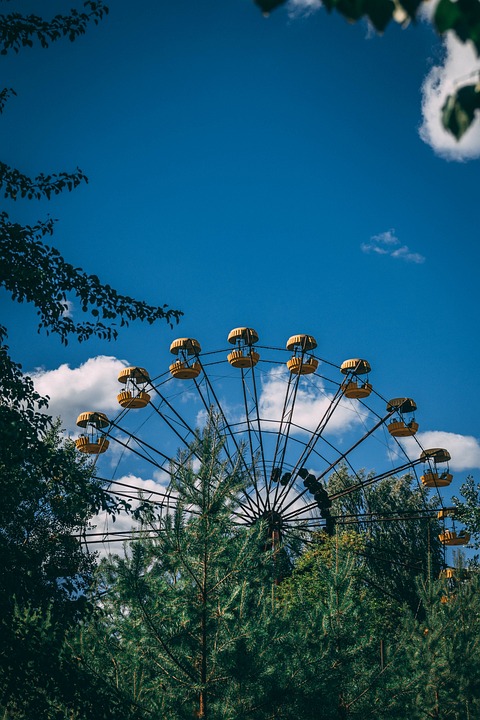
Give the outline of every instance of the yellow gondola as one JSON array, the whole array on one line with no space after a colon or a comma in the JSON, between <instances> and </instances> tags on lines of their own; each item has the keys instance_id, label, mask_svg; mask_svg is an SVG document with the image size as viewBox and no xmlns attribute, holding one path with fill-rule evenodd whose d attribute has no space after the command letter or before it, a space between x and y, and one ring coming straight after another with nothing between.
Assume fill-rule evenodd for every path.
<instances>
[{"instance_id":1,"label":"yellow gondola","mask_svg":"<svg viewBox=\"0 0 480 720\"><path fill-rule=\"evenodd\" d=\"M421 476L421 481L424 486L429 488L440 487L445 487L451 484L453 479L453 475L445 471L441 473L435 472L429 469Z\"/></svg>"},{"instance_id":2,"label":"yellow gondola","mask_svg":"<svg viewBox=\"0 0 480 720\"><path fill-rule=\"evenodd\" d=\"M437 512L437 517L439 520L443 520L448 517L454 517L456 513L456 508L452 507L446 507L448 508L443 508Z\"/></svg>"},{"instance_id":3,"label":"yellow gondola","mask_svg":"<svg viewBox=\"0 0 480 720\"><path fill-rule=\"evenodd\" d=\"M150 395L144 390L145 386L150 380L149 374L144 368L136 367L128 367L123 369L119 372L118 379L119 382L125 384L125 389L120 392L117 396L117 400L122 407L128 409L137 409L146 407L150 401Z\"/></svg>"},{"instance_id":4,"label":"yellow gondola","mask_svg":"<svg viewBox=\"0 0 480 720\"><path fill-rule=\"evenodd\" d=\"M97 455L105 452L109 446L109 442L104 436L99 434L99 432L109 426L110 422L104 413L89 411L80 414L77 419L76 423L78 427L89 430L89 434L83 432L75 442L76 448L81 452L87 454Z\"/></svg>"},{"instance_id":5,"label":"yellow gondola","mask_svg":"<svg viewBox=\"0 0 480 720\"><path fill-rule=\"evenodd\" d=\"M180 358L170 365L169 369L172 376L178 379L195 379L200 373L202 368L200 363L197 358L192 361L191 357L196 358L201 351L201 347L198 341L192 338L179 338L172 342L170 348L170 352Z\"/></svg>"},{"instance_id":6,"label":"yellow gondola","mask_svg":"<svg viewBox=\"0 0 480 720\"><path fill-rule=\"evenodd\" d=\"M414 417L414 413L417 408L415 401L412 398L394 398L387 402L387 412L397 411L397 418L393 418L387 426L389 433L394 437L409 437L415 435L418 430L419 426Z\"/></svg>"},{"instance_id":7,"label":"yellow gondola","mask_svg":"<svg viewBox=\"0 0 480 720\"><path fill-rule=\"evenodd\" d=\"M450 580L455 578L456 573L455 568L449 567L446 568L441 570L439 575L439 579L444 580Z\"/></svg>"},{"instance_id":8,"label":"yellow gondola","mask_svg":"<svg viewBox=\"0 0 480 720\"><path fill-rule=\"evenodd\" d=\"M445 448L432 448L423 451L419 458L426 463L424 473L420 478L423 485L430 488L441 487L445 487L451 484L453 476L449 471L448 462L451 458L450 453ZM446 468L439 469L438 464L446 463Z\"/></svg>"},{"instance_id":9,"label":"yellow gondola","mask_svg":"<svg viewBox=\"0 0 480 720\"><path fill-rule=\"evenodd\" d=\"M253 328L241 327L232 330L228 336L228 342L237 347L227 355L227 360L233 367L245 369L253 367L258 363L260 356L258 352L254 351L252 347L259 339L257 332Z\"/></svg>"},{"instance_id":10,"label":"yellow gondola","mask_svg":"<svg viewBox=\"0 0 480 720\"><path fill-rule=\"evenodd\" d=\"M349 376L341 386L344 396L350 399L360 399L368 397L372 391L372 386L368 381L368 377L364 380L359 380L358 375L367 375L372 370L367 360L356 358L344 360L340 367L340 371L345 375Z\"/></svg>"},{"instance_id":11,"label":"yellow gondola","mask_svg":"<svg viewBox=\"0 0 480 720\"><path fill-rule=\"evenodd\" d=\"M455 546L466 545L470 540L470 534L463 530L458 533L453 530L446 530L437 536L441 543L448 546Z\"/></svg>"},{"instance_id":12,"label":"yellow gondola","mask_svg":"<svg viewBox=\"0 0 480 720\"><path fill-rule=\"evenodd\" d=\"M104 453L108 449L109 445L109 441L105 438L101 437L94 441L90 440L87 436L82 435L75 440L75 444L78 451L87 454L93 454L95 455Z\"/></svg>"},{"instance_id":13,"label":"yellow gondola","mask_svg":"<svg viewBox=\"0 0 480 720\"><path fill-rule=\"evenodd\" d=\"M287 368L292 374L305 375L314 373L318 367L318 360L311 355L308 356L304 354L316 348L317 344L314 336L303 334L299 334L290 337L287 342L286 348L295 354L287 361Z\"/></svg>"},{"instance_id":14,"label":"yellow gondola","mask_svg":"<svg viewBox=\"0 0 480 720\"><path fill-rule=\"evenodd\" d=\"M440 599L440 602L443 604L450 603L448 602L453 602L456 598L456 594L448 595L443 594Z\"/></svg>"}]
</instances>

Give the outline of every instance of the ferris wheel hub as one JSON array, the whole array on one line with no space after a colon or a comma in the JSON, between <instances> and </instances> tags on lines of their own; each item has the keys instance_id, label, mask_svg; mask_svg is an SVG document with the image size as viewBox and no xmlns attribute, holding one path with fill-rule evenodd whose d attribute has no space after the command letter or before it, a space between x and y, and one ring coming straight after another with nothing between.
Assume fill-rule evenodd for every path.
<instances>
[{"instance_id":1,"label":"ferris wheel hub","mask_svg":"<svg viewBox=\"0 0 480 720\"><path fill-rule=\"evenodd\" d=\"M268 510L261 515L260 519L266 523L269 535L275 532L279 532L283 525L283 519L281 513L275 510Z\"/></svg>"}]
</instances>

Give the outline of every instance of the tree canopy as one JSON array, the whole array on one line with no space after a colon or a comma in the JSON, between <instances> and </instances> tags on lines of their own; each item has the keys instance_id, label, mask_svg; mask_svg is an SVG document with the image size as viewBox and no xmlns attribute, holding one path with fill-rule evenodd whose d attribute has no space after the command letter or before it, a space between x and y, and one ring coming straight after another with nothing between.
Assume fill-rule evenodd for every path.
<instances>
[{"instance_id":1,"label":"tree canopy","mask_svg":"<svg viewBox=\"0 0 480 720\"><path fill-rule=\"evenodd\" d=\"M154 306L122 294L107 284L101 283L97 275L90 275L68 263L57 249L45 244L45 239L54 235L55 221L50 218L25 226L11 218L3 211L0 215L0 287L4 288L14 301L31 303L36 309L39 317L39 328L58 335L65 345L72 336L82 341L94 336L108 340L116 338L118 333L117 322L121 328L135 320L153 323L162 319L171 325L179 320L182 313L165 305ZM0 16L0 54L15 53L37 42L44 48L65 37L72 42L85 33L89 24L98 24L108 12L108 8L102 1L86 0L83 13L73 8L68 14L56 16L49 20L35 15L23 15L16 12ZM50 198L63 192L73 190L89 179L79 167L73 172L62 171L47 175L41 173L33 178L0 161L0 185L6 198L12 200ZM0 114L4 111L6 103L16 94L13 88L4 88L0 93ZM75 315L79 311L88 316L88 320L74 320L69 311L71 302L75 302Z\"/></svg>"},{"instance_id":2,"label":"tree canopy","mask_svg":"<svg viewBox=\"0 0 480 720\"><path fill-rule=\"evenodd\" d=\"M478 574L461 566L438 577L442 562L436 520L414 514L434 506L408 476L387 479L357 494L337 495L327 532L303 534L296 550L269 541L263 522L239 524L237 509L245 483L240 459L233 471L219 460L223 434L213 415L189 452L180 454L172 464L173 511L159 516L143 505L143 538L129 542L123 556L107 557L100 565L81 540L95 513L129 511L128 505L109 491L45 412L47 404L11 357L6 342L6 328L0 327L1 430L0 469L3 493L0 514L0 709L5 720L64 720L174 718L329 719L364 718L415 720L477 717L480 709L480 610ZM1 213L1 284L16 302L30 302L38 311L40 329L57 335L64 344L70 337L115 339L119 327L135 320L176 322L181 314L164 306L156 307L123 295L72 265L44 241L53 234L54 221L43 219L28 227ZM88 1L81 12L75 10L50 20L13 13L1 17L0 53L16 52L37 42L44 47L64 37L74 41L108 12L102 2ZM44 198L74 189L87 180L82 170L30 177L0 162L0 180L6 198L13 200ZM479 44L472 34L476 16L469 0L441 1L437 24ZM351 2L326 3L352 20L366 15L380 31L400 8L389 0ZM478 490L471 479L458 506L459 516L478 533ZM329 494L353 483L345 468L329 479ZM77 322L67 314L70 300L77 300L86 320ZM14 95L12 88L0 91L0 112ZM273 10L282 0L256 0L263 10ZM414 18L420 2L400 6L409 17Z\"/></svg>"},{"instance_id":3,"label":"tree canopy","mask_svg":"<svg viewBox=\"0 0 480 720\"><path fill-rule=\"evenodd\" d=\"M376 510L377 522L367 531L358 524L343 528L337 521L334 534L313 532L279 574L277 557L284 549L264 540L268 529L261 520L250 526L239 524L236 512L244 484L240 462L233 472L219 457L223 437L217 421L212 416L187 456L184 452L172 463L173 508L170 514L144 520L144 540L138 532L122 556L110 556L100 565L92 601L99 608L94 620L84 625L77 639L85 663L93 663L129 700L140 717L191 718L289 718L341 720L348 718L408 719L475 717L480 701L475 667L479 634L478 576L456 569L456 576L438 578L438 539L428 547L424 525L412 519L408 525L412 563L397 561L402 555L402 520L390 523L386 538L380 512L386 517L402 503L412 509L424 501L406 477L370 488L368 501Z\"/></svg>"},{"instance_id":4,"label":"tree canopy","mask_svg":"<svg viewBox=\"0 0 480 720\"><path fill-rule=\"evenodd\" d=\"M81 539L91 517L103 510L114 516L120 509L128 510L128 504L108 491L104 483L94 478L90 464L79 458L72 443L61 438L60 429L45 412L48 402L36 392L34 385L8 353L7 328L0 326L0 474L3 490L0 517L0 707L4 718L63 718L82 709L86 717L124 717L129 706L114 687L105 688L102 677L80 663L70 647L68 638L77 622L85 620L90 610L86 594L93 578L96 557L86 552ZM43 242L53 234L55 221L48 219L24 226L4 212L0 213L0 284L15 302L28 302L37 309L40 330L56 334L65 345L72 336L81 341L94 336L108 340L116 338L119 328L135 320L177 322L181 313L163 306L153 306L120 293L67 262L58 250ZM14 13L0 16L0 54L15 53L37 41L43 48L65 36L72 42L85 32L89 23L98 23L108 11L103 2L86 1L83 13L73 9L66 15L57 15L51 20ZM4 163L0 163L0 182L5 198L13 201L46 198L73 190L88 180L82 170L30 177ZM16 91L6 87L0 93L0 113ZM88 320L74 320L69 312L70 302L76 301L75 314L82 312Z\"/></svg>"},{"instance_id":5,"label":"tree canopy","mask_svg":"<svg viewBox=\"0 0 480 720\"><path fill-rule=\"evenodd\" d=\"M323 4L329 13L338 12L350 22L356 22L363 18L367 19L378 33L382 33L392 20L405 27L411 22L415 22L421 8L427 0L323 0ZM435 29L441 35L451 31L462 43L471 42L478 56L480 53L480 2L476 0L440 0L436 5L432 20ZM480 109L480 72L471 72L476 78L474 82L465 82L463 78L459 79L458 89L448 96L442 108L442 124L458 141L471 125ZM273 10L287 3L289 0L253 0L266 16Z\"/></svg>"}]
</instances>

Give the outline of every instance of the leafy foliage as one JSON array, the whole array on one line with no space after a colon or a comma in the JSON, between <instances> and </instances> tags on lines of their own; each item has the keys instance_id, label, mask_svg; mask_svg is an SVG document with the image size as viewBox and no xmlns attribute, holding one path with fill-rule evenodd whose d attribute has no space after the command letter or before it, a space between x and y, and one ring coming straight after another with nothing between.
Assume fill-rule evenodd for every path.
<instances>
[{"instance_id":1,"label":"leafy foliage","mask_svg":"<svg viewBox=\"0 0 480 720\"><path fill-rule=\"evenodd\" d=\"M404 676L402 684L403 692L394 692L387 707L392 717L433 718L444 720L451 718L477 718L480 709L479 682L479 635L480 629L479 578L473 575L469 580L455 583L455 592L446 595L445 581L419 583L418 588L424 613L421 620L406 616L402 618L401 634L403 638Z\"/></svg>"},{"instance_id":2,"label":"leafy foliage","mask_svg":"<svg viewBox=\"0 0 480 720\"><path fill-rule=\"evenodd\" d=\"M375 599L362 579L365 562L357 555L363 540L354 532L337 535L333 538L319 535L316 543L301 557L291 577L282 584L279 595L281 608L294 636L295 653L291 656L297 666L295 676L300 686L297 701L299 716L314 719L321 705L327 718L364 717L384 680L381 664L381 639L385 636Z\"/></svg>"},{"instance_id":3,"label":"leafy foliage","mask_svg":"<svg viewBox=\"0 0 480 720\"><path fill-rule=\"evenodd\" d=\"M364 567L364 580L383 595L397 601L400 605L407 602L414 611L418 606L419 601L416 585L416 577L437 576L442 565L442 548L438 538L440 528L432 512L436 505L435 499L429 498L426 489L416 486L411 475L386 479L357 491L342 495L350 486L358 484L358 479L349 476L346 468L341 468L329 483L329 495L339 495L331 511L350 523L345 526L360 531L365 539L365 546L361 552L369 560ZM360 474L360 480L367 480L364 474Z\"/></svg>"},{"instance_id":4,"label":"leafy foliage","mask_svg":"<svg viewBox=\"0 0 480 720\"><path fill-rule=\"evenodd\" d=\"M32 303L37 309L40 319L39 328L58 335L65 345L69 336L76 336L80 342L94 336L108 340L117 338L116 320L124 327L134 320L146 321L150 324L163 319L171 325L179 320L182 313L164 306L153 306L121 294L107 284L102 284L97 276L88 274L66 262L58 250L45 244L44 238L53 234L55 220L38 221L34 226L25 226L11 220L5 211L0 216L0 287L4 287L15 301ZM65 36L72 41L84 33L90 22L97 24L109 11L102 1L89 0L83 4L87 11L82 13L72 8L69 15L57 15L50 22L34 15L24 16L18 13L0 16L0 54L12 49L17 53L21 47L31 46L35 38L43 47ZM42 173L32 178L0 161L0 185L6 198L13 200L50 198L64 191L71 191L89 180L79 167L72 173L63 172L46 175ZM74 322L69 315L69 303L74 299L79 301L81 312L90 313L90 319L85 322ZM15 95L14 90L5 88L0 92L0 114L10 96Z\"/></svg>"},{"instance_id":5,"label":"leafy foliage","mask_svg":"<svg viewBox=\"0 0 480 720\"><path fill-rule=\"evenodd\" d=\"M119 670L124 682L129 682L136 699L147 698L152 711L171 718L190 718L196 709L197 717L238 717L243 713L249 717L255 700L255 688L265 669L260 665L258 648L269 639L259 624L271 595L263 582L268 573L265 562L270 556L260 549L264 543L262 527L251 528L235 526L231 521L238 502L238 493L244 482L239 467L229 470L219 459L221 444L216 419L212 418L205 431L191 450L199 461L199 468L195 471L193 461L183 454L175 464L172 483L177 496L175 511L150 526L156 536L154 540L132 544L125 558L115 557L104 563L101 573L101 584L107 591L102 600L105 618L102 638L114 640L106 644L118 664L125 656L128 662ZM132 667L142 680L142 691L132 685Z\"/></svg>"},{"instance_id":6,"label":"leafy foliage","mask_svg":"<svg viewBox=\"0 0 480 720\"><path fill-rule=\"evenodd\" d=\"M448 96L442 108L442 121L444 126L459 140L470 127L475 117L477 110L480 110L480 83L461 86L454 94Z\"/></svg>"},{"instance_id":7,"label":"leafy foliage","mask_svg":"<svg viewBox=\"0 0 480 720\"><path fill-rule=\"evenodd\" d=\"M471 535L471 542L475 548L480 548L480 483L475 483L473 476L468 476L465 483L460 487L461 497L454 496L452 499L455 506L455 513L454 518L460 521Z\"/></svg>"},{"instance_id":8,"label":"leafy foliage","mask_svg":"<svg viewBox=\"0 0 480 720\"><path fill-rule=\"evenodd\" d=\"M76 173L63 173L48 175L40 174L33 180L27 176L1 162L0 163L0 187L4 187L4 197L16 200L18 196L29 199L39 199L43 197L50 199L52 195L57 195L65 189L72 190L78 186L83 182L89 182L81 170L77 168Z\"/></svg>"},{"instance_id":9,"label":"leafy foliage","mask_svg":"<svg viewBox=\"0 0 480 720\"><path fill-rule=\"evenodd\" d=\"M69 41L74 41L77 37L84 34L89 23L98 24L103 17L109 12L108 7L100 0L87 0L84 4L85 12L80 12L73 8L68 15L57 15L49 21L34 14L26 16L19 13L12 13L8 15L0 15L0 54L5 55L12 50L17 54L22 47L32 47L35 40L39 42L42 47L46 48L53 42L63 37L68 37Z\"/></svg>"},{"instance_id":10,"label":"leafy foliage","mask_svg":"<svg viewBox=\"0 0 480 720\"><path fill-rule=\"evenodd\" d=\"M53 600L73 611L76 602L83 602L79 593L88 581L92 568L92 559L84 553L77 538L89 517L103 510L114 513L119 508L126 508L125 503L115 499L92 475L91 466L76 452L73 442L62 440L58 423L52 426L51 419L40 410L47 403L34 389L30 378L23 376L20 366L13 363L8 355L8 349L4 344L0 350L1 399L0 410L0 432L2 439L0 450L0 474L3 494L0 510L0 575L2 587L0 598L4 617L10 613L15 602L31 602L33 597L38 607Z\"/></svg>"},{"instance_id":11,"label":"leafy foliage","mask_svg":"<svg viewBox=\"0 0 480 720\"><path fill-rule=\"evenodd\" d=\"M71 628L88 613L87 591L92 581L96 558L84 551L81 539L91 517L103 510L113 515L129 508L128 503L112 495L103 484L94 478L89 464L77 453L73 443L62 438L59 427L44 412L47 401L36 392L31 379L23 375L20 366L11 360L5 342L5 328L0 327L0 476L2 483L2 502L0 506L0 655L2 659L0 675L0 708L5 718L65 718L66 707L85 710L85 717L112 718L118 716L127 717L123 696L105 685L101 676L94 673L74 655L67 641Z\"/></svg>"},{"instance_id":12,"label":"leafy foliage","mask_svg":"<svg viewBox=\"0 0 480 720\"><path fill-rule=\"evenodd\" d=\"M285 0L254 0L255 4L259 7L266 16L273 10L283 4L284 4Z\"/></svg>"},{"instance_id":13,"label":"leafy foliage","mask_svg":"<svg viewBox=\"0 0 480 720\"><path fill-rule=\"evenodd\" d=\"M323 4L328 12L337 11L350 22L356 22L365 17L378 32L383 32L392 19L405 26L411 21L415 21L419 9L425 0L324 0ZM450 31L463 43L470 41L476 49L477 55L480 54L480 0L439 0L433 16L433 24L438 33L442 35ZM456 92L448 96L442 110L441 118L443 126L459 140L471 125L480 107L480 99L479 83L462 85ZM266 16L274 9L285 4L288 0L253 0Z\"/></svg>"},{"instance_id":14,"label":"leafy foliage","mask_svg":"<svg viewBox=\"0 0 480 720\"><path fill-rule=\"evenodd\" d=\"M70 335L76 335L80 342L94 336L109 340L117 337L118 332L112 322L119 318L121 327L134 320L148 321L149 325L162 318L171 324L181 316L180 312L161 307L156 307L120 294L108 285L103 285L97 276L89 275L67 263L56 249L44 244L43 238L53 233L54 222L50 220L26 227L10 222L7 213L0 213L0 236L2 240L0 252L0 283L11 295L14 301L34 303L41 321L38 327L57 334L65 345ZM69 296L78 299L82 312L90 311L92 321L76 322L67 314Z\"/></svg>"},{"instance_id":15,"label":"leafy foliage","mask_svg":"<svg viewBox=\"0 0 480 720\"><path fill-rule=\"evenodd\" d=\"M36 717L41 719L134 717L135 710L113 684L108 686L96 668L85 663L77 648L73 648L70 637L76 623L87 620L90 609L86 593L92 581L95 558L84 550L81 539L91 517L102 510L114 516L117 512L130 509L127 503L109 493L104 485L93 477L90 465L77 454L73 444L62 439L59 428L45 412L48 400L37 393L32 382L11 358L6 343L7 329L0 325L0 476L3 488L0 513L0 711L5 720ZM53 219L28 227L12 221L4 211L0 216L0 283L16 302L31 302L37 309L40 319L39 328L57 334L65 345L72 334L81 340L94 336L111 340L117 336L116 319L123 325L138 319L149 322L178 320L181 313L150 305L120 294L94 277L67 263L58 251L42 241L53 232ZM84 14L74 10L49 22L36 16L14 13L0 17L0 54L32 45L35 39L44 47L63 36L72 40L84 33L88 22L97 23L108 11L102 2L87 1ZM33 179L1 162L0 184L7 199L47 199L87 181L82 171L49 175L40 174ZM74 322L68 315L70 297L79 300L83 312L90 312L90 321ZM0 113L15 91L7 88L0 92Z\"/></svg>"},{"instance_id":16,"label":"leafy foliage","mask_svg":"<svg viewBox=\"0 0 480 720\"><path fill-rule=\"evenodd\" d=\"M383 596L367 579L371 562L361 551L365 538L353 531L330 538L324 536L301 557L293 574L280 588L280 600L293 635L292 644L299 649L303 660L297 670L296 679L300 687L298 717L316 718L320 706L329 720L364 717L394 720L437 718L472 718L477 716L480 699L477 668L480 645L480 609L478 597L479 578L475 575L468 576L458 570L459 581L433 580L420 574L413 583L417 600L417 609L411 609L398 597ZM307 658L316 658L312 668ZM392 575L398 571L393 564ZM295 662L295 652L290 657Z\"/></svg>"},{"instance_id":17,"label":"leafy foliage","mask_svg":"<svg viewBox=\"0 0 480 720\"><path fill-rule=\"evenodd\" d=\"M70 635L48 608L40 610L25 606L17 607L8 630L8 644L2 636L2 670L0 674L0 709L4 719L29 720L33 717L43 720L62 720L66 718L108 720L138 718L137 713L129 697L125 696L113 683L106 682L105 674L100 672L91 664L85 662L81 649L75 644Z\"/></svg>"},{"instance_id":18,"label":"leafy foliage","mask_svg":"<svg viewBox=\"0 0 480 720\"><path fill-rule=\"evenodd\" d=\"M357 21L363 17L367 16L377 31L381 32L385 29L392 17L395 9L394 3L390 0L326 0L325 5L329 12L336 10L346 17L350 21Z\"/></svg>"},{"instance_id":19,"label":"leafy foliage","mask_svg":"<svg viewBox=\"0 0 480 720\"><path fill-rule=\"evenodd\" d=\"M444 33L449 30L453 30L459 39L463 42L471 41L475 47L478 55L480 52L480 3L476 0L440 0L436 8L434 18L434 23L439 33Z\"/></svg>"},{"instance_id":20,"label":"leafy foliage","mask_svg":"<svg viewBox=\"0 0 480 720\"><path fill-rule=\"evenodd\" d=\"M71 707L87 702L85 696L86 688L100 683L80 666L66 646L66 639L71 629L88 611L87 591L92 581L96 559L82 547L81 537L91 517L102 510L112 514L129 508L124 501L111 495L102 483L93 478L91 467L76 451L73 443L62 438L59 429L43 411L47 400L38 395L31 381L9 357L7 345L0 346L0 436L0 476L2 483L2 502L0 506L0 655L2 659L0 675L0 706L6 718L65 718L65 702ZM116 706L110 697L104 708ZM5 329L0 327L0 339L4 341Z\"/></svg>"},{"instance_id":21,"label":"leafy foliage","mask_svg":"<svg viewBox=\"0 0 480 720\"><path fill-rule=\"evenodd\" d=\"M15 91L11 88L4 88L4 89L0 91L0 113L2 113L6 103L9 98L10 97L16 95Z\"/></svg>"}]
</instances>

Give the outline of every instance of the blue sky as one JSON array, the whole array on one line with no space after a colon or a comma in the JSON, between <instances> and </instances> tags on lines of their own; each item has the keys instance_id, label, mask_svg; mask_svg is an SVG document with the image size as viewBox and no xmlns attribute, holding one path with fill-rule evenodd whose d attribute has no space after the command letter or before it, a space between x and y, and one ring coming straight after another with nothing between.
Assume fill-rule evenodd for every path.
<instances>
[{"instance_id":1,"label":"blue sky","mask_svg":"<svg viewBox=\"0 0 480 720\"><path fill-rule=\"evenodd\" d=\"M441 43L426 20L404 29L393 25L379 38L365 24L349 25L340 17L292 3L264 18L250 0L186 0L182 3L147 1L135 10L126 0L116 0L107 19L73 44L60 41L47 50L29 49L2 59L4 86L17 89L2 116L2 159L30 175L83 168L90 184L53 201L6 204L11 217L26 223L50 215L58 220L53 242L71 263L97 275L121 292L185 312L179 328L131 326L114 345L96 341L64 348L54 339L36 334L32 309L13 305L2 295L2 320L9 328L11 352L29 372L39 368L38 383L52 397L52 409L70 417L102 396L106 374L118 370L118 361L92 361L104 355L160 373L168 368L170 341L179 336L197 337L205 350L223 349L230 329L243 325L255 328L266 346L283 347L290 334L310 333L317 338L319 356L338 364L348 357L367 357L373 368L370 380L385 397L408 396L417 400L420 431L451 434L424 438L450 441L456 485L480 467L479 433L475 403L480 387L474 364L479 353L476 295L478 268L478 191L480 140L478 122L458 148L440 129L437 120L440 97L454 77L468 70L468 50ZM73 3L50 2L52 15ZM34 10L36 3L19 2L17 9Z\"/></svg>"}]
</instances>

